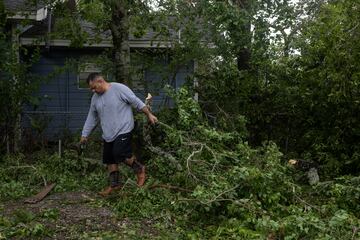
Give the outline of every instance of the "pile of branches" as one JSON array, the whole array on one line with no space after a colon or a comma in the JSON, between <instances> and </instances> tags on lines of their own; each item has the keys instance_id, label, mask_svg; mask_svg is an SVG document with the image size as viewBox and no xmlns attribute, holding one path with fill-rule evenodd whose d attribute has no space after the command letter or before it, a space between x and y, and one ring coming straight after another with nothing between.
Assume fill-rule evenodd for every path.
<instances>
[{"instance_id":1,"label":"pile of branches","mask_svg":"<svg viewBox=\"0 0 360 240\"><path fill-rule=\"evenodd\" d=\"M187 90L183 88L171 97L175 98L176 106L169 122L164 123L167 119L162 119L158 126L154 127L149 126L144 128L144 133L147 148L152 154L153 173L160 186L170 186L174 189L182 192L177 199L176 204L193 211L188 218L201 215L203 223L216 222L218 226L216 233L221 237L227 237L230 233L235 231L241 236L249 238L281 238L285 236L293 236L288 239L296 239L306 236L311 236L317 238L325 238L329 236L359 236L358 232L353 229L360 223L359 218L350 206L339 206L337 201L329 203L323 196L313 198L309 195L318 192L317 188L322 185L310 186L302 186L293 179L293 171L286 163L276 145L272 142L264 143L262 147L254 148L250 147L246 141L246 132L224 132L214 128L208 124L197 102L193 100ZM246 124L245 118L239 116L239 124Z\"/></svg>"}]
</instances>

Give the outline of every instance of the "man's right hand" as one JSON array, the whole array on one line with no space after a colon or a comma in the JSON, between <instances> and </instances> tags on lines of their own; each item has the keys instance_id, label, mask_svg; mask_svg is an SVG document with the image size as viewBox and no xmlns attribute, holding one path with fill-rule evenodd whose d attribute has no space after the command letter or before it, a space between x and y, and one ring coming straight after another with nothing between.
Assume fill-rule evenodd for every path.
<instances>
[{"instance_id":1,"label":"man's right hand","mask_svg":"<svg viewBox=\"0 0 360 240\"><path fill-rule=\"evenodd\" d=\"M87 137L82 136L80 140L80 144L84 144L87 143L88 139Z\"/></svg>"}]
</instances>

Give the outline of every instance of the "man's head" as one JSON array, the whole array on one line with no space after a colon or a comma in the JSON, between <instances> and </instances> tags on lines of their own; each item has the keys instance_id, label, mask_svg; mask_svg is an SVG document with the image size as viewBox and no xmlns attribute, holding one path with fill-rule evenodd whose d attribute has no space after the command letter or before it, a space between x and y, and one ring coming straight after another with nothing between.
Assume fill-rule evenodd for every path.
<instances>
[{"instance_id":1,"label":"man's head","mask_svg":"<svg viewBox=\"0 0 360 240\"><path fill-rule=\"evenodd\" d=\"M88 84L91 91L98 94L102 94L103 93L108 89L109 85L100 73L90 73L86 80Z\"/></svg>"}]
</instances>

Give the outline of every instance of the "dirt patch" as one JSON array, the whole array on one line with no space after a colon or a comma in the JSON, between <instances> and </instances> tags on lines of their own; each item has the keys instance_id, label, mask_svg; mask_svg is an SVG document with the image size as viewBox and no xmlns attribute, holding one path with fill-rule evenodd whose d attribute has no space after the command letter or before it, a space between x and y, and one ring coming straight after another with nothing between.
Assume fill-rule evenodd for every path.
<instances>
[{"instance_id":1,"label":"dirt patch","mask_svg":"<svg viewBox=\"0 0 360 240\"><path fill-rule=\"evenodd\" d=\"M4 204L4 208L3 215L9 218L13 218L15 213L21 211L30 213L34 216L42 216L35 220L45 226L52 234L42 239L71 239L88 238L85 236L100 234L104 232L115 234L120 234L125 233L130 229L134 229L132 234L149 238L156 235L156 231L151 226L151 220L138 221L134 222L127 218L121 219L117 218L113 212L109 209L100 205L102 199L93 193L85 192L66 192L64 193L55 193L51 194L41 201L35 204L24 204L23 201L9 202Z\"/></svg>"}]
</instances>

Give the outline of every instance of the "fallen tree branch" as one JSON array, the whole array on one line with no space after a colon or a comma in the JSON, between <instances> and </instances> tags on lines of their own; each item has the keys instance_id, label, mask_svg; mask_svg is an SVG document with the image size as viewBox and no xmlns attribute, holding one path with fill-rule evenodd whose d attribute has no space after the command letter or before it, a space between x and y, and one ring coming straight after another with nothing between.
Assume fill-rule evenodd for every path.
<instances>
[{"instance_id":1,"label":"fallen tree branch","mask_svg":"<svg viewBox=\"0 0 360 240\"><path fill-rule=\"evenodd\" d=\"M176 158L169 153L162 150L161 148L153 146L150 135L150 126L149 124L145 124L143 128L143 133L144 139L146 143L146 148L152 152L153 153L166 158L175 166L176 166L177 170L181 171L182 170L182 166L181 165L176 159ZM151 104L152 98L151 94L148 93L148 95L145 101L145 103L149 110L151 110ZM170 128L172 128L171 127L159 121L158 124L161 124L162 126L166 126Z\"/></svg>"},{"instance_id":2,"label":"fallen tree branch","mask_svg":"<svg viewBox=\"0 0 360 240\"><path fill-rule=\"evenodd\" d=\"M177 170L182 171L182 167L178 161L177 161L175 157L174 157L169 153L164 151L160 148L159 147L155 147L149 144L149 145L145 147L153 153L168 159L177 169Z\"/></svg>"}]
</instances>

